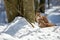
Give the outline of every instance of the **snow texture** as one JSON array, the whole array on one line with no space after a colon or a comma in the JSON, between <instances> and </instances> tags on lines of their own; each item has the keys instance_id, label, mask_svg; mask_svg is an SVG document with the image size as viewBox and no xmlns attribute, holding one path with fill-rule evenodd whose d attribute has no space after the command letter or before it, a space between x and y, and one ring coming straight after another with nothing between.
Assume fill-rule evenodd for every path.
<instances>
[{"instance_id":1,"label":"snow texture","mask_svg":"<svg viewBox=\"0 0 60 40\"><path fill-rule=\"evenodd\" d=\"M60 32L60 27L58 26L51 27L45 28L39 28L37 25L37 24L38 23L32 24L36 27L34 28L27 22L25 18L20 17L16 17L15 20L8 25L2 26L0 26L1 30L0 28L1 32L0 30L0 40L60 40L60 34L59 30Z\"/></svg>"}]
</instances>

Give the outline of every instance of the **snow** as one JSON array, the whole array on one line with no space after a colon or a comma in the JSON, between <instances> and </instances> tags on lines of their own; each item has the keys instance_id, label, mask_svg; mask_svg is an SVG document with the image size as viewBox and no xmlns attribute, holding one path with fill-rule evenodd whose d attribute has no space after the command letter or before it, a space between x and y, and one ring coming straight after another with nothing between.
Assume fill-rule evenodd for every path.
<instances>
[{"instance_id":1,"label":"snow","mask_svg":"<svg viewBox=\"0 0 60 40\"><path fill-rule=\"evenodd\" d=\"M50 22L59 26L60 26L60 6L54 6L49 9L45 10L45 14L47 15L47 18L49 21Z\"/></svg>"},{"instance_id":2,"label":"snow","mask_svg":"<svg viewBox=\"0 0 60 40\"><path fill-rule=\"evenodd\" d=\"M53 6L52 8L45 10L45 14L49 14L60 15L60 13L58 12L60 9L60 6ZM53 12L56 10L57 12ZM57 10L58 10L58 11L57 11Z\"/></svg>"},{"instance_id":3,"label":"snow","mask_svg":"<svg viewBox=\"0 0 60 40\"><path fill-rule=\"evenodd\" d=\"M2 26L0 26L0 34L3 30L4 32L4 29L8 26L6 25Z\"/></svg>"},{"instance_id":4,"label":"snow","mask_svg":"<svg viewBox=\"0 0 60 40\"><path fill-rule=\"evenodd\" d=\"M0 40L20 40L17 38L15 38L7 34L3 33L0 35Z\"/></svg>"},{"instance_id":5,"label":"snow","mask_svg":"<svg viewBox=\"0 0 60 40\"><path fill-rule=\"evenodd\" d=\"M0 26L0 40L60 40L60 34L59 30L60 32L60 27L58 26L51 27L45 28L40 28L36 25L38 24L36 22L35 24L31 23L36 27L34 28L27 22L25 18L21 17L16 17L13 22L12 22L8 25Z\"/></svg>"}]
</instances>

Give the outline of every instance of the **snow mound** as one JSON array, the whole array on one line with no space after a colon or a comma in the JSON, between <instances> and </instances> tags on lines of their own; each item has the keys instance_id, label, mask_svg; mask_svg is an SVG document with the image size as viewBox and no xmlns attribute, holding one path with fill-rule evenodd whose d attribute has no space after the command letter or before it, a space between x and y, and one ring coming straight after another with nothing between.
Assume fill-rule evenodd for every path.
<instances>
[{"instance_id":1,"label":"snow mound","mask_svg":"<svg viewBox=\"0 0 60 40\"><path fill-rule=\"evenodd\" d=\"M45 28L40 28L36 25L39 25L37 23L33 24L35 23L31 23L36 27L34 28L28 23L30 22L27 22L25 18L20 17L16 17L13 22L12 22L8 25L6 27L2 26L1 27L0 26L1 30L3 29L3 31L0 32L0 40L60 40L60 34L58 33L60 33L59 31L57 34L58 29L60 31L59 28L60 30L60 27L58 26L51 27Z\"/></svg>"},{"instance_id":2,"label":"snow mound","mask_svg":"<svg viewBox=\"0 0 60 40\"><path fill-rule=\"evenodd\" d=\"M17 38L15 38L7 34L3 33L0 35L0 40L20 40Z\"/></svg>"}]
</instances>

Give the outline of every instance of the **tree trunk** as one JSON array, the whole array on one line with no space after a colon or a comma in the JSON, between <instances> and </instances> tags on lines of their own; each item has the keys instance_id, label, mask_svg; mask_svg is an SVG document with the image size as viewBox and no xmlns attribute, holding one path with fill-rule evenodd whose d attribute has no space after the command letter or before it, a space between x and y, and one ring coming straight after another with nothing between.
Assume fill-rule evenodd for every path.
<instances>
[{"instance_id":1,"label":"tree trunk","mask_svg":"<svg viewBox=\"0 0 60 40\"><path fill-rule=\"evenodd\" d=\"M15 17L15 16L19 15L18 14L16 10L18 8L17 4L17 0L4 0L6 9L8 20L8 22L11 22Z\"/></svg>"},{"instance_id":2,"label":"tree trunk","mask_svg":"<svg viewBox=\"0 0 60 40\"><path fill-rule=\"evenodd\" d=\"M38 9L39 5L38 0L34 0L35 6L35 11Z\"/></svg>"},{"instance_id":3,"label":"tree trunk","mask_svg":"<svg viewBox=\"0 0 60 40\"><path fill-rule=\"evenodd\" d=\"M34 0L23 0L23 4L24 16L27 20L28 21L32 23L33 22L35 22L35 15L34 4Z\"/></svg>"},{"instance_id":4,"label":"tree trunk","mask_svg":"<svg viewBox=\"0 0 60 40\"><path fill-rule=\"evenodd\" d=\"M40 0L40 12L44 13L45 11L45 0Z\"/></svg>"},{"instance_id":5,"label":"tree trunk","mask_svg":"<svg viewBox=\"0 0 60 40\"><path fill-rule=\"evenodd\" d=\"M35 15L34 4L34 0L4 0L6 9L8 20L8 22L11 22L15 17L19 15L20 16L22 16L26 18L27 20L27 21L31 22L35 22Z\"/></svg>"},{"instance_id":6,"label":"tree trunk","mask_svg":"<svg viewBox=\"0 0 60 40\"><path fill-rule=\"evenodd\" d=\"M18 10L22 13L19 13L19 16L24 16L23 7L23 0L18 0L18 7L19 5Z\"/></svg>"},{"instance_id":7,"label":"tree trunk","mask_svg":"<svg viewBox=\"0 0 60 40\"><path fill-rule=\"evenodd\" d=\"M50 8L50 0L48 0L48 8Z\"/></svg>"}]
</instances>

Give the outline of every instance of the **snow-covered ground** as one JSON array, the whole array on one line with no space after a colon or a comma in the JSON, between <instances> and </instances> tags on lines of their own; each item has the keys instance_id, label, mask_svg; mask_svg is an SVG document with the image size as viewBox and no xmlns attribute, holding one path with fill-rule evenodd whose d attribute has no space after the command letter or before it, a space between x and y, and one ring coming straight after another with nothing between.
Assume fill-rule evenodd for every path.
<instances>
[{"instance_id":1,"label":"snow-covered ground","mask_svg":"<svg viewBox=\"0 0 60 40\"><path fill-rule=\"evenodd\" d=\"M59 27L60 25L60 6L55 6L51 8L46 10L45 9L45 14L47 14L47 16L48 20L54 24L58 25Z\"/></svg>"},{"instance_id":2,"label":"snow-covered ground","mask_svg":"<svg viewBox=\"0 0 60 40\"><path fill-rule=\"evenodd\" d=\"M49 9L45 10L45 13L48 14L54 14L55 12L55 15L59 15L60 11L60 6L54 6Z\"/></svg>"},{"instance_id":3,"label":"snow-covered ground","mask_svg":"<svg viewBox=\"0 0 60 40\"><path fill-rule=\"evenodd\" d=\"M34 24L35 28L34 28L27 22L25 18L20 17L16 17L15 20L8 25L0 26L0 40L60 40L60 27L58 26L51 27L45 28L39 28L36 23Z\"/></svg>"}]
</instances>

